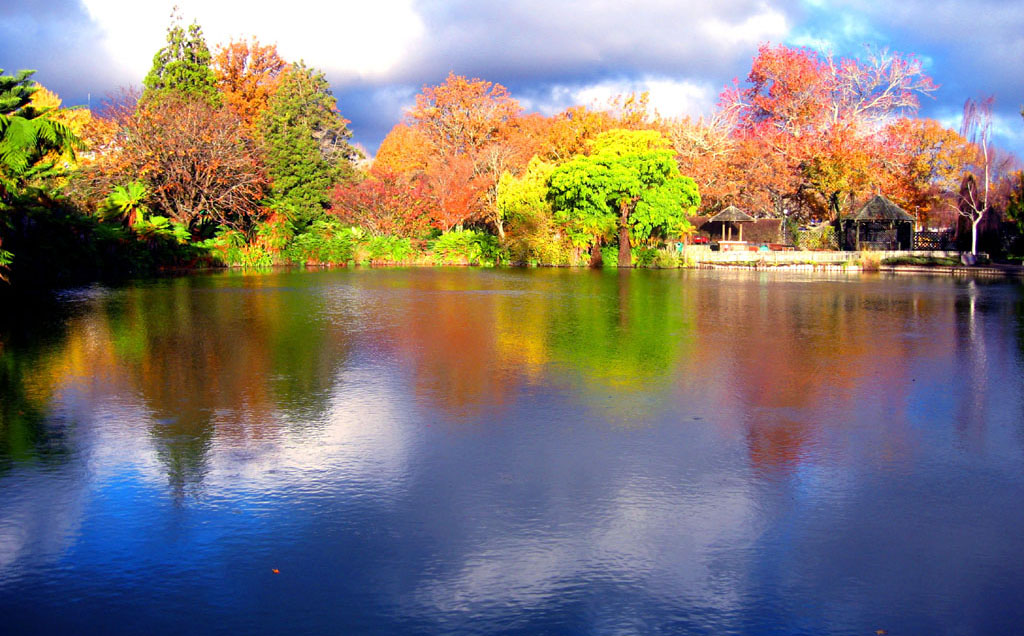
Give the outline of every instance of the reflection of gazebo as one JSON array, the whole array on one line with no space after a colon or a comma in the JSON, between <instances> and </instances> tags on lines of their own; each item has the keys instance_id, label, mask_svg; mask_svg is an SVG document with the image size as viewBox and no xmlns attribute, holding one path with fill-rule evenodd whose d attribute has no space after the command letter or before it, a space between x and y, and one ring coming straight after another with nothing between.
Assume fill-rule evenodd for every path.
<instances>
[{"instance_id":1,"label":"reflection of gazebo","mask_svg":"<svg viewBox=\"0 0 1024 636\"><path fill-rule=\"evenodd\" d=\"M913 241L914 217L909 214L883 195L876 195L851 219L854 226L856 250L911 250Z\"/></svg>"},{"instance_id":2,"label":"reflection of gazebo","mask_svg":"<svg viewBox=\"0 0 1024 636\"><path fill-rule=\"evenodd\" d=\"M707 220L709 223L722 222L722 241L732 241L732 228L734 224L738 229L738 242L742 242L742 223L749 222L753 222L754 218L744 212L733 206L729 206L716 215ZM728 229L728 237L726 235Z\"/></svg>"}]
</instances>

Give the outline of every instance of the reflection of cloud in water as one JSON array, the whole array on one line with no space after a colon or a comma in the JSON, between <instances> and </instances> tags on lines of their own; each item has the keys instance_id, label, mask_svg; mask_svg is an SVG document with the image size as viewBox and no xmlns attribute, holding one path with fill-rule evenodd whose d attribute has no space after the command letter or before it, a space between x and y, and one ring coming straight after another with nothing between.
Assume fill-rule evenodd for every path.
<instances>
[{"instance_id":1,"label":"reflection of cloud in water","mask_svg":"<svg viewBox=\"0 0 1024 636\"><path fill-rule=\"evenodd\" d=\"M314 421L291 420L287 414L276 413L276 436L260 439L216 438L211 451L206 489L215 491L241 488L258 492L294 496L301 491L314 492L339 488L377 491L390 489L405 476L411 441L406 424L406 415L409 411L401 394L393 385L391 375L380 369L358 368L339 372L326 408Z\"/></svg>"},{"instance_id":2,"label":"reflection of cloud in water","mask_svg":"<svg viewBox=\"0 0 1024 636\"><path fill-rule=\"evenodd\" d=\"M130 473L130 479L157 482L163 478L158 474L159 464L145 437L138 434L129 423L141 423L139 408L114 399L94 410L91 399L79 400L74 390L62 392L61 399L67 408L51 415L53 421L75 422L73 439L69 443L76 450L68 462L55 469L18 466L0 482L3 497L0 501L0 583L8 573L17 573L19 564L32 569L40 564L58 562L76 544L92 498L102 493L106 486L126 479L126 473Z\"/></svg>"},{"instance_id":3,"label":"reflection of cloud in water","mask_svg":"<svg viewBox=\"0 0 1024 636\"><path fill-rule=\"evenodd\" d=\"M724 545L731 550L752 545L761 531L757 507L752 494L712 474L704 476L700 484L688 484L684 490L637 479L622 485L607 498L605 507L593 516L591 528L553 523L562 513L554 508L547 511L550 524L540 520L510 534L491 532L479 538L478 547L461 556L461 562L451 566L451 575L437 578L418 591L417 602L447 613L495 611L512 615L558 603L567 590L602 582L645 595L653 592L669 604L705 605L724 612L739 608L743 591L743 572L732 568L729 581L722 581L716 566ZM557 528L540 534L537 528Z\"/></svg>"},{"instance_id":4,"label":"reflection of cloud in water","mask_svg":"<svg viewBox=\"0 0 1024 636\"><path fill-rule=\"evenodd\" d=\"M19 563L31 568L40 563L48 563L58 561L72 544L81 522L84 494L87 488L72 468L72 476L61 480L61 484L73 487L55 487L52 473L40 471L30 476L21 473L18 479L1 482L4 502L0 507L0 584L10 575L17 575Z\"/></svg>"}]
</instances>

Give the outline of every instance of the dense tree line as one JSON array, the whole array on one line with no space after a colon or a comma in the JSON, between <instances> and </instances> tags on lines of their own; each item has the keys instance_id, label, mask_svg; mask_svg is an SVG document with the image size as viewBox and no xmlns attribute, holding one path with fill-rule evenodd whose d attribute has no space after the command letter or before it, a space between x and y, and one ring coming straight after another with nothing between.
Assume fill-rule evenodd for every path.
<instances>
[{"instance_id":1,"label":"dense tree line","mask_svg":"<svg viewBox=\"0 0 1024 636\"><path fill-rule=\"evenodd\" d=\"M598 264L606 254L621 267L675 258L658 247L693 232L688 218L734 205L760 217L785 218L794 225L839 220L880 191L917 216L922 226L949 226L961 214L974 229L992 211L1021 220L1023 178L1013 157L991 146L991 100L968 100L960 132L916 116L919 100L937 90L917 59L885 51L870 52L862 59L837 58L802 48L763 45L745 80L723 91L715 112L698 120L665 118L651 112L646 95L619 96L604 105L574 106L549 117L527 112L500 84L450 74L442 84L424 87L406 116L385 138L371 163L349 141L351 134L322 71L280 58L275 47L244 39L209 50L200 27L174 17L140 92L127 90L109 100L102 113L60 108L60 99L34 83L28 70L0 80L0 274L32 270L56 261L84 276L116 270L132 272L168 265L380 262L501 262L555 264Z\"/></svg>"}]
</instances>

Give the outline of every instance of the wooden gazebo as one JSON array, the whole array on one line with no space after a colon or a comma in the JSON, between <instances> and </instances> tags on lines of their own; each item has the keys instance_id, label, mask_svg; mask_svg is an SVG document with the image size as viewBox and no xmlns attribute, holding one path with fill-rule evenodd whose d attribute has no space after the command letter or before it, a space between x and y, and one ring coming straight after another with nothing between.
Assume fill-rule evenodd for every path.
<instances>
[{"instance_id":1,"label":"wooden gazebo","mask_svg":"<svg viewBox=\"0 0 1024 636\"><path fill-rule=\"evenodd\" d=\"M738 229L738 236L737 241L742 243L742 223L753 222L754 218L746 213L733 206L729 206L708 220L709 223L719 222L722 223L722 241L732 241L732 226L735 225Z\"/></svg>"},{"instance_id":2,"label":"wooden gazebo","mask_svg":"<svg viewBox=\"0 0 1024 636\"><path fill-rule=\"evenodd\" d=\"M851 220L855 234L854 241L856 250L912 250L915 219L909 214L886 197L879 194L870 199Z\"/></svg>"}]
</instances>

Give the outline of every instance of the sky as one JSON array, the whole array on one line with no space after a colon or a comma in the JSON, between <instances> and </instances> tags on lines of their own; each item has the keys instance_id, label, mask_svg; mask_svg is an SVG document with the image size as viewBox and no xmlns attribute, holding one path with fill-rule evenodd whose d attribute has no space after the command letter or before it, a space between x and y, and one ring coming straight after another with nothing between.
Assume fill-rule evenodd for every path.
<instances>
[{"instance_id":1,"label":"sky","mask_svg":"<svg viewBox=\"0 0 1024 636\"><path fill-rule=\"evenodd\" d=\"M649 91L652 106L665 116L711 114L722 88L745 77L760 43L806 46L841 56L863 56L867 46L916 55L941 88L933 97L923 98L920 113L957 128L965 98L996 96L995 143L1024 157L1024 2L994 0L904 0L894 3L865 0L586 0L349 0L229 1L205 0L4 0L0 5L0 67L8 73L25 68L37 69L36 80L59 94L67 105L97 104L121 86L140 85L157 50L164 44L173 5L177 3L186 22L198 21L210 46L255 35L262 43L276 43L281 55L324 70L357 142L372 154L424 86L442 83L449 72L500 83L528 110L551 114L573 104L601 104L615 94Z\"/></svg>"}]
</instances>

